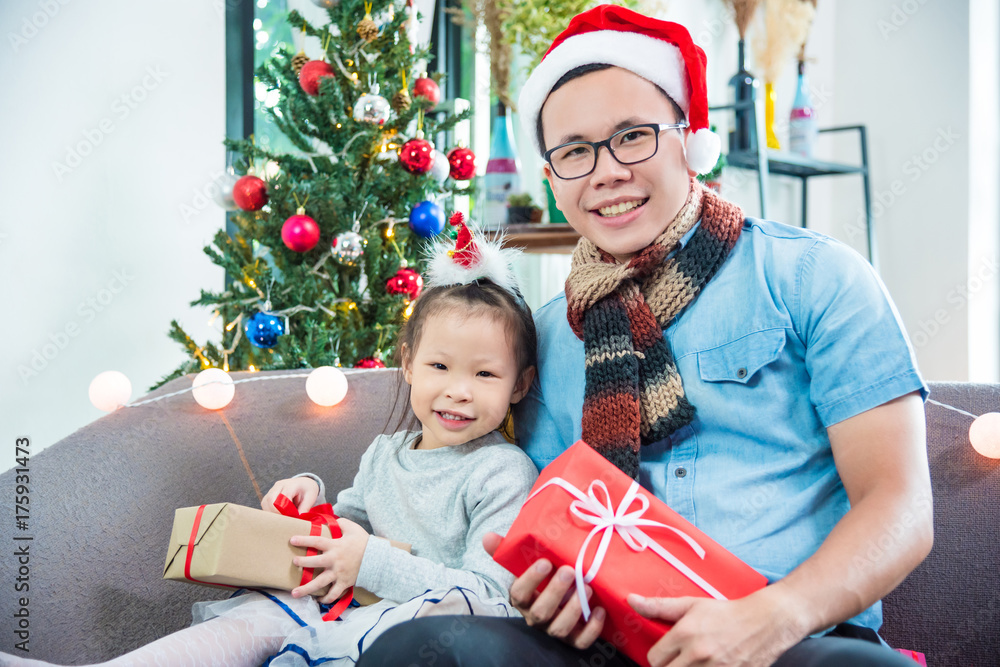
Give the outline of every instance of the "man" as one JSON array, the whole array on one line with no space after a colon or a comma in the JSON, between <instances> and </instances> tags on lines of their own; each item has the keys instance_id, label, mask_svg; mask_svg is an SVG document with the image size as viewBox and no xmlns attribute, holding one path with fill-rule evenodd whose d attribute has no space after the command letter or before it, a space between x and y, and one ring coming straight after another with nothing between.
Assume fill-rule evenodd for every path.
<instances>
[{"instance_id":1,"label":"man","mask_svg":"<svg viewBox=\"0 0 1000 667\"><path fill-rule=\"evenodd\" d=\"M675 624L647 655L652 665L907 665L907 661L879 643L880 600L927 555L933 539L922 400L925 390L894 308L870 266L852 250L817 233L751 218L696 183L688 169L706 173L716 162L719 141L708 132L703 54L682 26L651 19L619 7L601 6L576 17L526 83L520 102L522 121L535 131L548 180L561 210L581 236L564 294L538 310L539 376L517 417L520 443L541 468L580 437L699 528L770 579L770 586L737 601L660 597L655 589L628 598L637 613ZM515 581L510 597L527 621L421 619L384 638L361 665L377 664L391 644L397 664L632 664L597 639L606 614L599 606L585 622L573 590L572 567L563 565L541 591L536 590L554 567L542 559ZM447 632L452 644L446 651L432 641ZM483 545L492 553L500 537L488 536ZM871 558L872 544L885 545L892 544Z\"/></svg>"}]
</instances>

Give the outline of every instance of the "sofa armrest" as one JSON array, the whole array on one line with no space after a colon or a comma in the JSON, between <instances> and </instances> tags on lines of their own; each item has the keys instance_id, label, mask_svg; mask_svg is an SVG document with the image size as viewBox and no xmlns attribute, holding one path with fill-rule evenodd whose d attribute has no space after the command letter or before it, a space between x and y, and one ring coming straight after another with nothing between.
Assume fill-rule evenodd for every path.
<instances>
[{"instance_id":1,"label":"sofa armrest","mask_svg":"<svg viewBox=\"0 0 1000 667\"><path fill-rule=\"evenodd\" d=\"M120 409L86 426L31 458L30 585L30 656L72 665L106 660L190 624L190 604L195 600L227 597L230 591L161 580L175 508L226 501L254 507L260 505L248 467L263 494L275 480L308 470L323 476L331 496L352 482L362 453L383 428L393 429L409 407L404 395L397 398L398 370L346 370L350 389L342 404L329 408L314 405L306 396L304 377L238 383L233 401L221 411L205 410L186 393L142 406ZM0 578L11 583L16 578L17 559L0 557ZM163 395L190 387L192 376L170 382L150 396ZM0 595L0 616L14 618L16 596ZM15 640L12 630L0 635L0 650L13 652ZM290 374L280 370L272 373L232 373L235 380ZM13 470L0 475L3 488L14 488Z\"/></svg>"}]
</instances>

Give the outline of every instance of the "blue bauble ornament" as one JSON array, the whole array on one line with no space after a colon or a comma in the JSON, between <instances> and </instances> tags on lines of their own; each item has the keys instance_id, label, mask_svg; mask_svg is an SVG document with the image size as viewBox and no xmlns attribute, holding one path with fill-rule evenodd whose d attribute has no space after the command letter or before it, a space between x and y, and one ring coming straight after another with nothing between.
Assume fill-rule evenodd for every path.
<instances>
[{"instance_id":1,"label":"blue bauble ornament","mask_svg":"<svg viewBox=\"0 0 1000 667\"><path fill-rule=\"evenodd\" d=\"M412 230L421 237L430 238L440 234L444 228L445 224L445 216L442 207L431 201L423 201L413 208L409 217L409 224Z\"/></svg>"},{"instance_id":2,"label":"blue bauble ornament","mask_svg":"<svg viewBox=\"0 0 1000 667\"><path fill-rule=\"evenodd\" d=\"M274 347L278 341L278 337L284 334L284 327L281 316L263 311L259 311L248 318L244 326L244 331L250 343L256 347L265 349Z\"/></svg>"}]
</instances>

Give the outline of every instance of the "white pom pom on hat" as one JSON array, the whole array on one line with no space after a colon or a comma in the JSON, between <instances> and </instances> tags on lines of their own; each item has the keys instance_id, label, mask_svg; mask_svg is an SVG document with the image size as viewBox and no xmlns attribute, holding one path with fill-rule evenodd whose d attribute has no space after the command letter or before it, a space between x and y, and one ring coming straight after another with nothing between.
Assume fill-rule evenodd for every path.
<instances>
[{"instance_id":1,"label":"white pom pom on hat","mask_svg":"<svg viewBox=\"0 0 1000 667\"><path fill-rule=\"evenodd\" d=\"M628 70L657 85L672 98L685 113L690 131L686 145L688 166L698 173L707 173L716 165L721 149L721 139L709 129L706 76L706 57L703 50L694 44L687 29L680 24L654 19L616 5L601 5L576 16L554 42L526 82L519 97L519 113L524 132L535 141L535 148L541 153L535 130L542 107L553 87L564 74L582 65L595 64L608 64Z\"/></svg>"}]
</instances>

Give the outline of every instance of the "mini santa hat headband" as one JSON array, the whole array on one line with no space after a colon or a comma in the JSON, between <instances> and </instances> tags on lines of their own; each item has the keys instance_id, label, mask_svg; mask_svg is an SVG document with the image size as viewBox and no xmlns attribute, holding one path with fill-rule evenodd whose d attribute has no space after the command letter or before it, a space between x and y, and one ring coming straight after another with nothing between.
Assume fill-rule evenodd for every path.
<instances>
[{"instance_id":1,"label":"mini santa hat headband","mask_svg":"<svg viewBox=\"0 0 1000 667\"><path fill-rule=\"evenodd\" d=\"M433 287L470 284L481 279L487 279L513 295L519 302L523 301L513 269L514 262L522 253L518 249L504 248L501 239L492 240L475 238L466 224L464 215L459 212L451 216L449 224L458 228L454 249L448 242L437 242L431 249L426 273L427 283Z\"/></svg>"},{"instance_id":2,"label":"mini santa hat headband","mask_svg":"<svg viewBox=\"0 0 1000 667\"><path fill-rule=\"evenodd\" d=\"M702 49L694 44L687 29L679 24L650 18L620 6L600 5L573 18L566 29L554 41L541 62L530 75L519 97L520 118L526 134L536 143L535 148L541 153L543 148L538 145L535 130L542 107L553 87L564 74L580 66L591 64L606 64L626 69L657 85L672 98L685 113L690 130L686 143L687 165L698 173L707 173L716 165L721 149L721 140L709 128L706 77L706 57Z\"/></svg>"}]
</instances>

